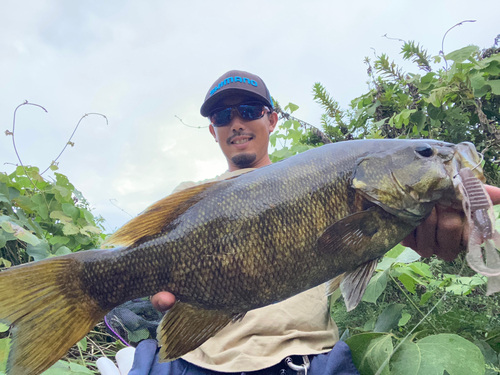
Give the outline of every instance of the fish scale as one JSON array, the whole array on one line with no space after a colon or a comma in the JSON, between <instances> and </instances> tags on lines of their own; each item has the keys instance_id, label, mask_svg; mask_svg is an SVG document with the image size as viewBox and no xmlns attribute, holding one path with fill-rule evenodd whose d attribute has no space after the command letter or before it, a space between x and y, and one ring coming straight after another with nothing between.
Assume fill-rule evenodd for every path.
<instances>
[{"instance_id":1,"label":"fish scale","mask_svg":"<svg viewBox=\"0 0 500 375\"><path fill-rule=\"evenodd\" d=\"M323 146L288 159L226 180L207 183L174 194L154 204L115 233L108 242L119 247L112 249L85 251L12 268L0 273L0 320L12 325L13 341L7 367L8 375L39 374L58 359L111 309L128 300L165 290L173 293L179 300L163 319L158 332L158 339L161 344L160 357L164 360L172 360L196 348L232 321L240 319L247 311L280 301L325 282L332 288L338 285L338 277L344 274L341 288L349 310L359 302L379 258L399 242L424 220L438 201L457 199L452 178L462 166L476 163L479 158L472 144L455 145L429 140L371 140L344 142ZM52 327L65 326L64 333ZM474 173L481 175L479 167Z\"/></svg>"}]
</instances>

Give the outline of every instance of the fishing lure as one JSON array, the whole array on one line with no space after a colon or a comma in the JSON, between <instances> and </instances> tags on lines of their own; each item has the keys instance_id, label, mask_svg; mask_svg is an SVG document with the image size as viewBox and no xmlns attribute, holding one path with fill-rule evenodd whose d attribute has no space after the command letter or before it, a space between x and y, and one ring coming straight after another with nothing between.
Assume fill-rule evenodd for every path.
<instances>
[{"instance_id":1,"label":"fishing lure","mask_svg":"<svg viewBox=\"0 0 500 375\"><path fill-rule=\"evenodd\" d=\"M495 218L492 201L486 191L482 182L475 177L471 169L467 168L463 168L459 172L461 179L459 187L463 197L463 208L467 218L470 231L466 258L470 267L480 274L488 277L487 290L486 296L500 291L500 257L497 250L500 246L500 234L495 229ZM481 245L484 245L484 251L485 261L483 255L483 249Z\"/></svg>"}]
</instances>

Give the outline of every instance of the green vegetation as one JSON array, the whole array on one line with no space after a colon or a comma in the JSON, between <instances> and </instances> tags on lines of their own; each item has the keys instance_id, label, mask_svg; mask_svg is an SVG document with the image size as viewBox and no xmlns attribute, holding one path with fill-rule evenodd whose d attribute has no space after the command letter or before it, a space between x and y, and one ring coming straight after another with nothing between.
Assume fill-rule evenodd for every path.
<instances>
[{"instance_id":1,"label":"green vegetation","mask_svg":"<svg viewBox=\"0 0 500 375\"><path fill-rule=\"evenodd\" d=\"M497 296L485 296L486 279L470 270L463 255L453 262L445 262L436 258L422 259L414 252L399 245L388 253L380 263L359 306L348 314L338 291L331 299L331 313L344 339L352 349L355 363L362 374L500 374L500 302ZM371 90L351 101L350 107L344 111L320 82L313 86L314 99L324 110L321 120L321 127L317 128L294 117L298 106L291 104L277 110L283 120L279 127L280 131L272 136L271 143L277 149L270 155L274 162L322 144L347 140L373 138L432 138L456 143L467 141L474 143L485 159L484 168L488 183L499 186L500 138L500 61L499 34L493 47L482 50L475 46L468 46L445 55L431 56L415 42L404 42L401 50L402 58L417 64L417 73L406 73L383 53L373 61L365 58ZM444 63L445 67L433 68L437 63ZM496 217L500 213L497 206Z\"/></svg>"}]
</instances>

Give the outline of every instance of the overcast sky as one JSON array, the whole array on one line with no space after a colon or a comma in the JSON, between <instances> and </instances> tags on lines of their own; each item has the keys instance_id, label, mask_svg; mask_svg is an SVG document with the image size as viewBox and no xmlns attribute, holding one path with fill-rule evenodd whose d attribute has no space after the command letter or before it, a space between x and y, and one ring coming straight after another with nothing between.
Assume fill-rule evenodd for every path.
<instances>
[{"instance_id":1,"label":"overcast sky","mask_svg":"<svg viewBox=\"0 0 500 375\"><path fill-rule=\"evenodd\" d=\"M107 116L109 125L100 116L88 116L81 124L74 138L75 146L67 149L59 161L60 170L84 195L94 208L94 214L105 217L107 231L111 232L155 201L167 195L182 181L210 178L224 172L227 166L225 160L207 129L187 128L175 116L192 126L206 126L208 121L199 115L199 108L211 84L226 71L233 69L246 70L262 77L275 98L282 104L292 102L300 106L296 116L312 124L319 124L321 109L313 100L311 90L314 82L321 82L335 99L346 108L350 100L367 91L365 57L386 52L398 62L401 43L385 39L382 35L420 42L433 54L438 54L444 32L462 20L478 20L451 30L445 41L445 53L470 44L489 47L500 30L498 26L499 1L425 0L337 1L333 0L285 1L163 1L155 0L133 1L81 1L3 0L0 15L0 120L3 130L11 129L14 108L25 100L44 106L48 112L26 105L17 114L16 141L23 163L45 169L59 153L82 115L96 111ZM2 135L0 139L0 171L11 172L14 167L8 163L18 163L10 137ZM110 200L126 211L128 215L113 205Z\"/></svg>"}]
</instances>

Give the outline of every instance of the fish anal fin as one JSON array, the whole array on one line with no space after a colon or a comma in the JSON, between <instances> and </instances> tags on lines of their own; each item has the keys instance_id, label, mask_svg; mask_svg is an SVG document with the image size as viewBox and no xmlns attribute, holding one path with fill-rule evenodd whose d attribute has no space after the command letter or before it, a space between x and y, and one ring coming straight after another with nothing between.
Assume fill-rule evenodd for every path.
<instances>
[{"instance_id":1,"label":"fish anal fin","mask_svg":"<svg viewBox=\"0 0 500 375\"><path fill-rule=\"evenodd\" d=\"M332 295L340 286L341 283L344 277L344 274L341 274L330 280L325 283L325 295L328 296Z\"/></svg>"},{"instance_id":2,"label":"fish anal fin","mask_svg":"<svg viewBox=\"0 0 500 375\"><path fill-rule=\"evenodd\" d=\"M220 181L215 181L188 188L170 195L160 200L149 207L142 213L128 222L118 230L104 242L104 245L127 246L131 246L143 237L157 234L161 232L163 228L182 214L201 199L201 193Z\"/></svg>"},{"instance_id":3,"label":"fish anal fin","mask_svg":"<svg viewBox=\"0 0 500 375\"><path fill-rule=\"evenodd\" d=\"M163 318L157 331L157 340L161 346L159 356L161 362L166 361L171 361L195 349L218 332L234 319L233 316L218 310L208 310L196 307L190 304L181 302L177 302Z\"/></svg>"},{"instance_id":4,"label":"fish anal fin","mask_svg":"<svg viewBox=\"0 0 500 375\"><path fill-rule=\"evenodd\" d=\"M345 303L347 311L353 310L360 302L368 284L378 263L378 259L374 259L363 264L353 271L345 274L344 278L341 283L340 287Z\"/></svg>"}]
</instances>

